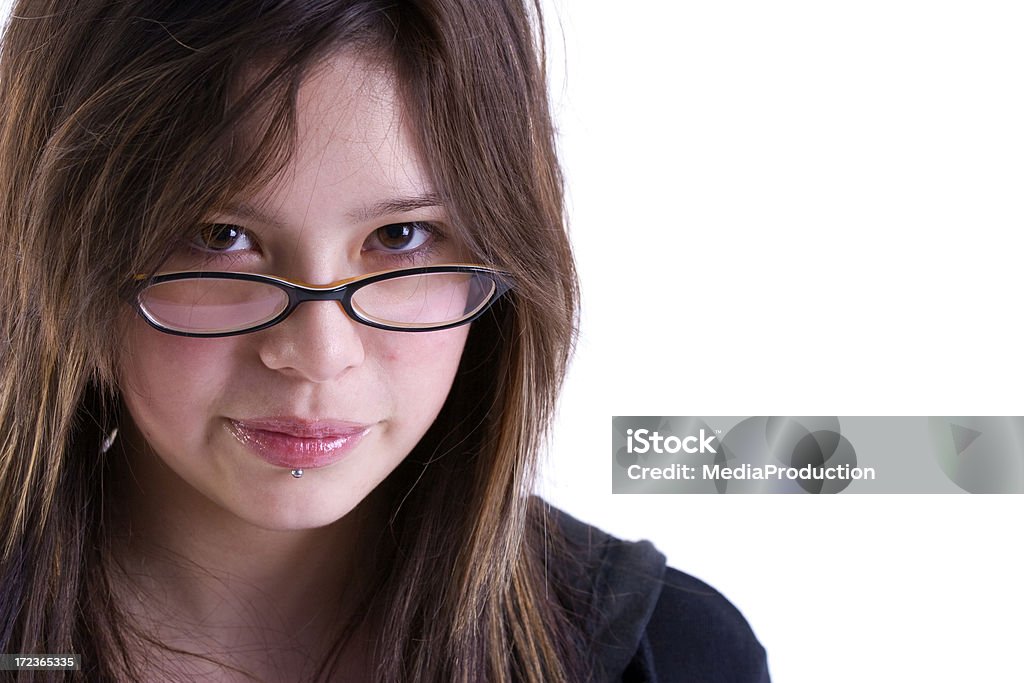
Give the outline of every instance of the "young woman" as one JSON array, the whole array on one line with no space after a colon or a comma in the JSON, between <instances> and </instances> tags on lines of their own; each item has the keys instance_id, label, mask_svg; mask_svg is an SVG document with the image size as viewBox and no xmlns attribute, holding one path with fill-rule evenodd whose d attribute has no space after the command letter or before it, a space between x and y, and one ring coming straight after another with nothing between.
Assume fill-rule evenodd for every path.
<instances>
[{"instance_id":1,"label":"young woman","mask_svg":"<svg viewBox=\"0 0 1024 683\"><path fill-rule=\"evenodd\" d=\"M0 236L2 298L0 426L0 653L77 653L81 671L5 670L3 680L405 681L766 680L763 652L738 612L708 587L669 569L651 545L619 543L531 498L532 477L574 336L577 296L539 47L537 7L512 0L161 2L142 0L21 1L7 27L0 66Z\"/></svg>"}]
</instances>

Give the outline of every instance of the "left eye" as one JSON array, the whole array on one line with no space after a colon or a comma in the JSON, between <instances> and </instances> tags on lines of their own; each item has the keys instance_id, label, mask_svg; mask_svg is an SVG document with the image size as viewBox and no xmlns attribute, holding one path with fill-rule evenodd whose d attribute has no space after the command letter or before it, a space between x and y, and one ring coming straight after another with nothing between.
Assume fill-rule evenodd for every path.
<instances>
[{"instance_id":1,"label":"left eye","mask_svg":"<svg viewBox=\"0 0 1024 683\"><path fill-rule=\"evenodd\" d=\"M193 241L193 245L203 251L223 253L248 249L252 248L251 240L245 230L239 226L228 224L213 223L201 227Z\"/></svg>"},{"instance_id":2,"label":"left eye","mask_svg":"<svg viewBox=\"0 0 1024 683\"><path fill-rule=\"evenodd\" d=\"M370 249L376 249L397 252L412 251L422 246L430 240L433 230L429 224L415 222L386 225L373 231L367 239L366 246Z\"/></svg>"}]
</instances>

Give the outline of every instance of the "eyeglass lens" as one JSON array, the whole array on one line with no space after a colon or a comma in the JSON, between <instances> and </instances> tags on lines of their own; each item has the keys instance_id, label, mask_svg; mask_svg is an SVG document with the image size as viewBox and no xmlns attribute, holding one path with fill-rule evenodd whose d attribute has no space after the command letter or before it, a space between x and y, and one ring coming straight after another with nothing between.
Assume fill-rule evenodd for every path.
<instances>
[{"instance_id":1,"label":"eyeglass lens","mask_svg":"<svg viewBox=\"0 0 1024 683\"><path fill-rule=\"evenodd\" d=\"M141 294L139 302L146 314L159 325L172 330L189 333L226 333L259 326L274 319L289 306L289 297L285 290L269 283L218 278L190 278L152 284ZM470 318L489 302L496 290L495 282L485 274L444 272L406 275L359 286L350 302L357 317L380 324L413 329L448 325Z\"/></svg>"}]
</instances>

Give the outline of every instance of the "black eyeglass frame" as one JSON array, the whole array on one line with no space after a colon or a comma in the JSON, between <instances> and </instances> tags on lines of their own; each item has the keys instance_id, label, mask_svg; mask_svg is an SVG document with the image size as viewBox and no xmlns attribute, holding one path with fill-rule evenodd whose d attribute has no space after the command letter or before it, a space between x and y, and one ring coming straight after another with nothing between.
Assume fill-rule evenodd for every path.
<instances>
[{"instance_id":1,"label":"black eyeglass frame","mask_svg":"<svg viewBox=\"0 0 1024 683\"><path fill-rule=\"evenodd\" d=\"M137 275L136 280L147 280L146 287L166 282L189 279L222 279L258 282L275 286L284 291L288 298L288 305L275 317L258 325L228 332L189 332L167 328L149 317L140 302L141 292L133 299L134 308L150 326L164 333L193 338L215 338L235 336L260 331L282 322L302 303L308 301L338 301L351 320L377 329L405 332L427 332L444 330L468 324L482 316L499 298L513 288L511 273L486 266L459 264L438 265L395 269L351 278L323 286L303 285L277 276L240 272L198 271L179 271L148 276ZM495 288L489 299L468 317L455 322L425 327L414 327L390 325L360 316L351 303L353 295L365 286L386 280L433 273L472 273L489 276Z\"/></svg>"}]
</instances>

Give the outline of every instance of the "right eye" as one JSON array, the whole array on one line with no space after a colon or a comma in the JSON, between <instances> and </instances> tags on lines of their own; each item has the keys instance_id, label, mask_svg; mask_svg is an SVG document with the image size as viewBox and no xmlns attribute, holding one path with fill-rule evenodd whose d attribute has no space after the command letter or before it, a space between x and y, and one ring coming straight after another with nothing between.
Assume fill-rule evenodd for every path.
<instances>
[{"instance_id":1,"label":"right eye","mask_svg":"<svg viewBox=\"0 0 1024 683\"><path fill-rule=\"evenodd\" d=\"M230 253L254 249L253 242L244 228L236 225L217 223L202 225L195 237L189 244L199 251L209 253Z\"/></svg>"}]
</instances>

